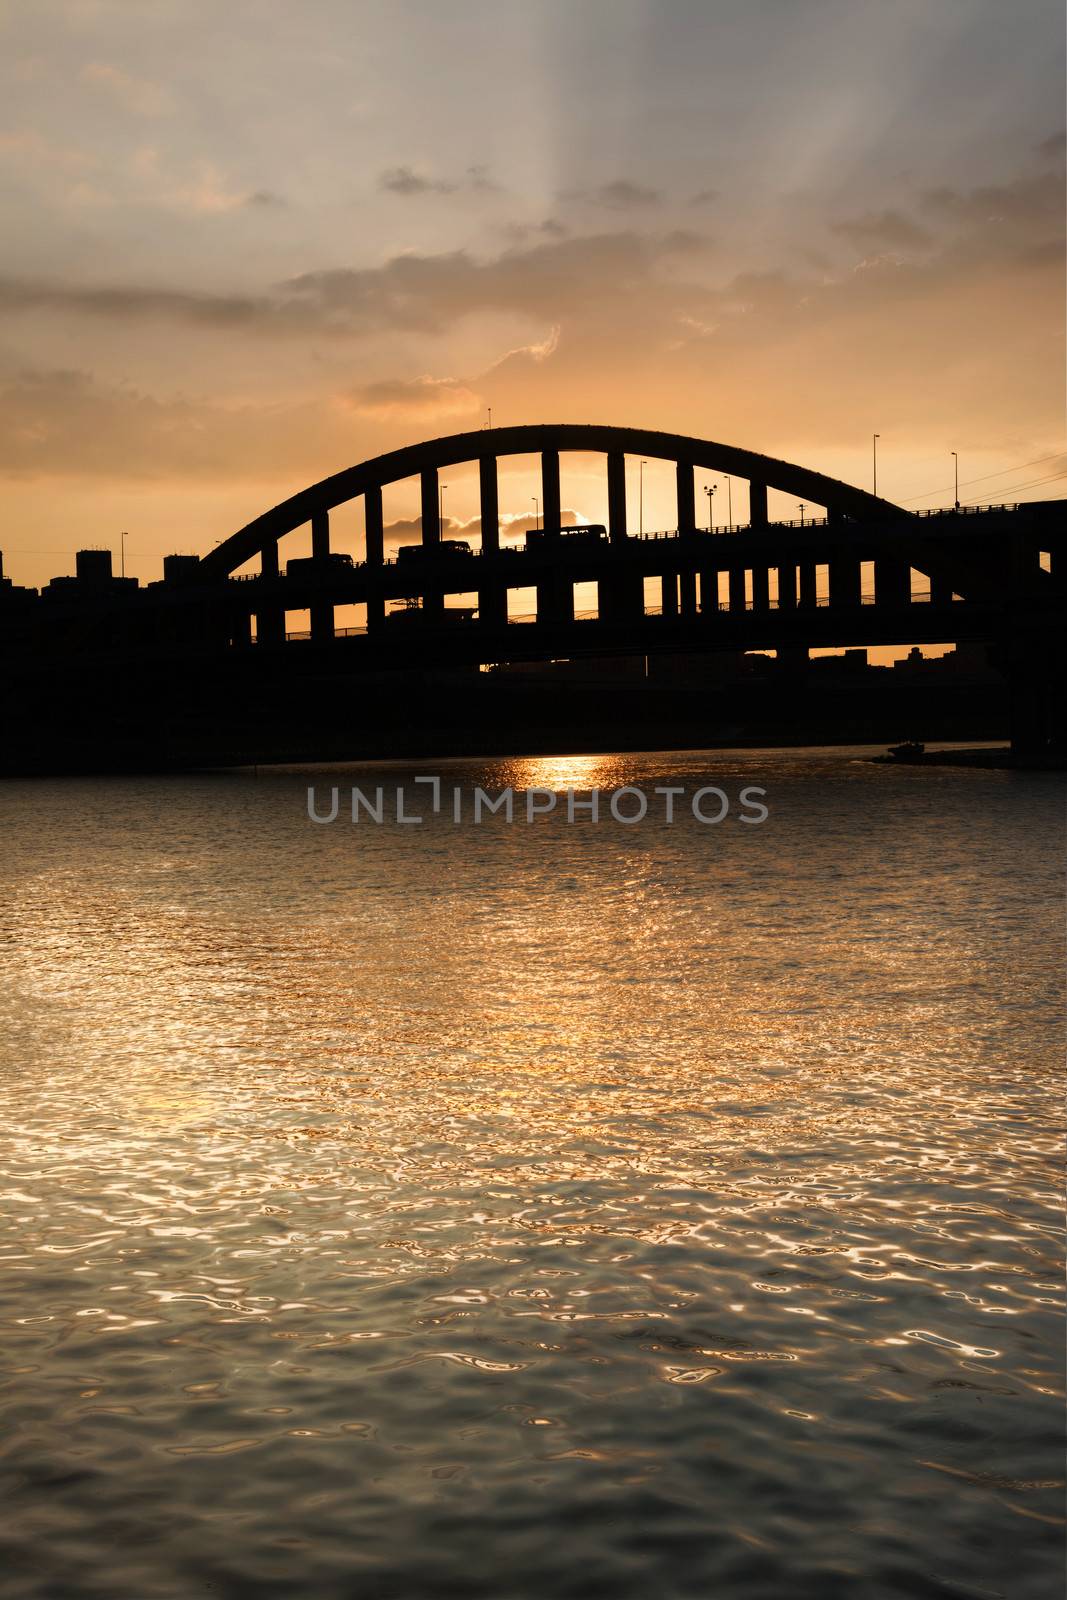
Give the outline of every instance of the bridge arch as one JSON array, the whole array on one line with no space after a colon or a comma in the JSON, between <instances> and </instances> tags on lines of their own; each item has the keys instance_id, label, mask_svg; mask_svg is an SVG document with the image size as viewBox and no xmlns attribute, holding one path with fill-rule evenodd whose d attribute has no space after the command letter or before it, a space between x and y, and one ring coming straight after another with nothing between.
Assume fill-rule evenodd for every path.
<instances>
[{"instance_id":1,"label":"bridge arch","mask_svg":"<svg viewBox=\"0 0 1067 1600\"><path fill-rule=\"evenodd\" d=\"M204 576L225 578L258 555L263 557L264 572L277 565L277 540L310 522L316 555L329 553L329 511L361 495L365 497L368 565L379 565L383 562L382 488L417 475L421 481L423 542L434 544L440 537L437 476L441 469L475 461L479 463L484 549L496 549L499 538L496 462L502 456L540 453L544 528L558 527L560 511L559 454L564 451L606 455L610 537L617 542L626 539L626 455L671 461L677 466L678 532L696 531L694 469L719 472L749 481L752 528L767 525L767 492L770 487L825 509L831 520L868 524L909 515L900 506L812 469L735 446L655 430L587 424L531 424L461 433L406 446L345 469L303 489L252 520L201 559Z\"/></svg>"}]
</instances>

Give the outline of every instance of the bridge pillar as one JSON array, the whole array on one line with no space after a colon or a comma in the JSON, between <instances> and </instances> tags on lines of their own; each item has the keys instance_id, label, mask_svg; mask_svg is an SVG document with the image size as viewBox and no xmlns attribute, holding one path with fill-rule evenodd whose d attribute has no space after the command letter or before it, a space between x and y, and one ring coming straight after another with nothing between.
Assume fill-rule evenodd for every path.
<instances>
[{"instance_id":1,"label":"bridge pillar","mask_svg":"<svg viewBox=\"0 0 1067 1600\"><path fill-rule=\"evenodd\" d=\"M493 455L486 455L479 459L479 485L482 558L492 560L499 554L499 504L497 458ZM479 623L491 627L503 627L507 621L507 587L498 580L483 579L478 591Z\"/></svg>"},{"instance_id":2,"label":"bridge pillar","mask_svg":"<svg viewBox=\"0 0 1067 1600\"><path fill-rule=\"evenodd\" d=\"M750 527L755 528L766 528L768 523L767 484L751 481L749 487L750 515Z\"/></svg>"},{"instance_id":3,"label":"bridge pillar","mask_svg":"<svg viewBox=\"0 0 1067 1600\"><path fill-rule=\"evenodd\" d=\"M691 463L679 461L676 465L676 485L677 527L679 535L685 536L696 531L694 470Z\"/></svg>"},{"instance_id":4,"label":"bridge pillar","mask_svg":"<svg viewBox=\"0 0 1067 1600\"><path fill-rule=\"evenodd\" d=\"M252 613L242 610L236 610L231 614L230 635L230 644L237 646L252 645Z\"/></svg>"},{"instance_id":5,"label":"bridge pillar","mask_svg":"<svg viewBox=\"0 0 1067 1600\"><path fill-rule=\"evenodd\" d=\"M607 461L608 514L610 540L614 543L624 542L627 536L626 515L626 498L625 457L624 452L608 452Z\"/></svg>"},{"instance_id":6,"label":"bridge pillar","mask_svg":"<svg viewBox=\"0 0 1067 1600\"><path fill-rule=\"evenodd\" d=\"M798 605L805 610L816 610L817 604L816 568L814 561L806 559L798 563L797 569L799 577L799 594Z\"/></svg>"},{"instance_id":7,"label":"bridge pillar","mask_svg":"<svg viewBox=\"0 0 1067 1600\"><path fill-rule=\"evenodd\" d=\"M496 554L499 549L499 509L497 460L494 455L481 457L479 464L480 519L481 527L481 549L483 554Z\"/></svg>"},{"instance_id":8,"label":"bridge pillar","mask_svg":"<svg viewBox=\"0 0 1067 1600\"><path fill-rule=\"evenodd\" d=\"M685 568L679 574L679 607L682 618L691 619L697 615L697 603L696 572L691 568Z\"/></svg>"},{"instance_id":9,"label":"bridge pillar","mask_svg":"<svg viewBox=\"0 0 1067 1600\"><path fill-rule=\"evenodd\" d=\"M568 572L555 571L545 575L536 585L536 618L538 623L549 623L559 625L571 624L574 620L574 587Z\"/></svg>"},{"instance_id":10,"label":"bridge pillar","mask_svg":"<svg viewBox=\"0 0 1067 1600\"><path fill-rule=\"evenodd\" d=\"M258 643L262 645L279 645L285 642L284 607L276 601L272 603L264 599L258 608L256 630ZM261 555L261 585L268 590L276 589L280 573L278 542L275 538L264 545Z\"/></svg>"},{"instance_id":11,"label":"bridge pillar","mask_svg":"<svg viewBox=\"0 0 1067 1600\"><path fill-rule=\"evenodd\" d=\"M858 607L861 603L861 565L858 559L846 556L837 556L832 558L829 564L829 595L832 606Z\"/></svg>"},{"instance_id":12,"label":"bridge pillar","mask_svg":"<svg viewBox=\"0 0 1067 1600\"><path fill-rule=\"evenodd\" d=\"M384 619L385 610L384 597L381 587L381 570L384 564L384 535L382 490L380 486L374 486L366 491L364 498L365 544L365 560L368 573L367 612L367 624L368 634L377 631Z\"/></svg>"},{"instance_id":13,"label":"bridge pillar","mask_svg":"<svg viewBox=\"0 0 1067 1600\"><path fill-rule=\"evenodd\" d=\"M678 613L678 576L673 571L662 575L660 582L661 586L661 610L664 617L676 617Z\"/></svg>"},{"instance_id":14,"label":"bridge pillar","mask_svg":"<svg viewBox=\"0 0 1067 1600\"><path fill-rule=\"evenodd\" d=\"M944 574L930 573L930 600L933 605L951 605L953 590L952 582Z\"/></svg>"},{"instance_id":15,"label":"bridge pillar","mask_svg":"<svg viewBox=\"0 0 1067 1600\"><path fill-rule=\"evenodd\" d=\"M756 565L752 570L752 588L753 608L754 612L767 612L769 608L769 569L764 565Z\"/></svg>"},{"instance_id":16,"label":"bridge pillar","mask_svg":"<svg viewBox=\"0 0 1067 1600\"><path fill-rule=\"evenodd\" d=\"M730 567L728 576L729 611L743 613L745 609L745 595L744 568Z\"/></svg>"},{"instance_id":17,"label":"bridge pillar","mask_svg":"<svg viewBox=\"0 0 1067 1600\"><path fill-rule=\"evenodd\" d=\"M560 488L560 473L559 452L551 451L542 451L541 460L542 513L542 525L547 537L558 535L561 523Z\"/></svg>"},{"instance_id":18,"label":"bridge pillar","mask_svg":"<svg viewBox=\"0 0 1067 1600\"><path fill-rule=\"evenodd\" d=\"M701 614L710 617L718 613L718 575L716 569L702 569L700 573L700 608Z\"/></svg>"},{"instance_id":19,"label":"bridge pillar","mask_svg":"<svg viewBox=\"0 0 1067 1600\"><path fill-rule=\"evenodd\" d=\"M438 545L441 537L438 474L436 468L427 468L420 473L421 512L421 531L423 546Z\"/></svg>"},{"instance_id":20,"label":"bridge pillar","mask_svg":"<svg viewBox=\"0 0 1067 1600\"><path fill-rule=\"evenodd\" d=\"M795 611L797 602L796 583L796 564L791 561L780 560L776 563L778 578L778 610Z\"/></svg>"},{"instance_id":21,"label":"bridge pillar","mask_svg":"<svg viewBox=\"0 0 1067 1600\"><path fill-rule=\"evenodd\" d=\"M316 583L328 584L328 561L330 550L329 511L323 509L314 512L311 519L312 537L312 556L314 561L323 565L323 575L316 577ZM322 642L332 640L334 636L334 618L332 601L313 601L310 610L311 633L313 641Z\"/></svg>"},{"instance_id":22,"label":"bridge pillar","mask_svg":"<svg viewBox=\"0 0 1067 1600\"><path fill-rule=\"evenodd\" d=\"M879 606L906 606L910 604L911 589L910 582L910 562L898 557L880 557L875 559L875 603Z\"/></svg>"}]
</instances>

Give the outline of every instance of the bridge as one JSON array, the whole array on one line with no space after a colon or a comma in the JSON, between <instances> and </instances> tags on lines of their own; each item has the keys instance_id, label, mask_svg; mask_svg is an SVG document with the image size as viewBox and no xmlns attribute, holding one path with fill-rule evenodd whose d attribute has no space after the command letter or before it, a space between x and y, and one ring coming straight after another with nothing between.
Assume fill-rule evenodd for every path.
<instances>
[{"instance_id":1,"label":"bridge","mask_svg":"<svg viewBox=\"0 0 1067 1600\"><path fill-rule=\"evenodd\" d=\"M967 642L986 644L1011 687L1013 739L1019 749L1043 748L1060 736L1052 688L1062 656L1066 501L917 513L807 467L720 443L652 430L577 424L542 424L479 430L426 441L359 463L311 485L260 515L202 557L167 557L163 582L142 589L58 579L13 620L0 601L5 655L84 655L105 648L134 657L168 649L180 660L213 651L242 662L243 682L292 671L355 674L589 657L767 651L799 666L813 649ZM604 528L563 528L560 459L569 452L603 457L608 511ZM675 489L673 527L633 533L627 506L626 457L672 464ZM516 545L501 510L499 464L504 457L539 458L541 526ZM476 541L444 538L441 515L441 473L461 465L477 466L480 508ZM382 490L411 478L419 481L421 539L398 556L387 553ZM748 521L701 527L697 515L697 473L712 473L747 482ZM365 536L360 558L335 550L331 514L361 498ZM772 489L796 502L799 517L772 521L767 498ZM310 531L311 556L282 561L287 536ZM365 617L357 626L338 625L338 609ZM576 589L587 595L595 584L596 606L576 604Z\"/></svg>"}]
</instances>

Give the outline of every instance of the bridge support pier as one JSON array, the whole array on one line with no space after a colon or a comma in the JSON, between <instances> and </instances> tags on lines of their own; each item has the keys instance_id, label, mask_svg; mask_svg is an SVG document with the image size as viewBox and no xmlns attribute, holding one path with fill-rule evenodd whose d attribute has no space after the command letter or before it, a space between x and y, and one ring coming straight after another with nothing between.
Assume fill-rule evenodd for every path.
<instances>
[{"instance_id":1,"label":"bridge support pier","mask_svg":"<svg viewBox=\"0 0 1067 1600\"><path fill-rule=\"evenodd\" d=\"M805 560L797 564L797 568L799 580L799 596L798 603L801 609L808 610L814 610L817 605L816 574L815 563L809 560Z\"/></svg>"},{"instance_id":2,"label":"bridge support pier","mask_svg":"<svg viewBox=\"0 0 1067 1600\"><path fill-rule=\"evenodd\" d=\"M259 645L273 646L283 644L285 640L285 617L283 604L263 600L257 613L256 632ZM264 544L261 555L261 585L268 590L276 586L279 578L279 557L278 540L274 539Z\"/></svg>"},{"instance_id":3,"label":"bridge support pier","mask_svg":"<svg viewBox=\"0 0 1067 1600\"><path fill-rule=\"evenodd\" d=\"M494 558L499 554L499 499L497 461L496 456L489 455L479 458L479 494L482 556ZM478 592L479 624L493 628L502 627L507 623L507 588L501 581L484 581Z\"/></svg>"},{"instance_id":4,"label":"bridge support pier","mask_svg":"<svg viewBox=\"0 0 1067 1600\"><path fill-rule=\"evenodd\" d=\"M736 567L730 567L728 577L728 600L730 613L743 613L745 609L745 593L744 568Z\"/></svg>"},{"instance_id":5,"label":"bridge support pier","mask_svg":"<svg viewBox=\"0 0 1067 1600\"><path fill-rule=\"evenodd\" d=\"M910 584L910 566L908 562L897 557L878 557L875 561L875 603L880 606L904 607L910 604L911 591Z\"/></svg>"},{"instance_id":6,"label":"bridge support pier","mask_svg":"<svg viewBox=\"0 0 1067 1600\"><path fill-rule=\"evenodd\" d=\"M692 534L696 531L694 469L691 463L679 461L676 465L676 496L678 533L683 536Z\"/></svg>"},{"instance_id":7,"label":"bridge support pier","mask_svg":"<svg viewBox=\"0 0 1067 1600\"><path fill-rule=\"evenodd\" d=\"M367 610L367 633L376 633L384 620L385 610L384 596L381 587L381 573L384 563L384 536L382 490L379 485L367 490L364 499L365 529L365 560L370 580L368 587Z\"/></svg>"},{"instance_id":8,"label":"bridge support pier","mask_svg":"<svg viewBox=\"0 0 1067 1600\"><path fill-rule=\"evenodd\" d=\"M718 612L718 577L716 569L702 569L700 573L700 608L701 614L709 618Z\"/></svg>"},{"instance_id":9,"label":"bridge support pier","mask_svg":"<svg viewBox=\"0 0 1067 1600\"><path fill-rule=\"evenodd\" d=\"M664 617L676 618L678 614L678 575L672 572L663 574L660 580L661 590L661 610Z\"/></svg>"},{"instance_id":10,"label":"bridge support pier","mask_svg":"<svg viewBox=\"0 0 1067 1600\"><path fill-rule=\"evenodd\" d=\"M753 611L765 614L769 609L769 569L764 565L757 565L752 570L752 593Z\"/></svg>"},{"instance_id":11,"label":"bridge support pier","mask_svg":"<svg viewBox=\"0 0 1067 1600\"><path fill-rule=\"evenodd\" d=\"M1012 753L1022 764L1044 765L1051 759L1062 759L1067 733L1063 695L1055 686L1062 682L1065 664L1063 644L1049 637L1014 638L1002 649L1001 662L1009 687L1010 736Z\"/></svg>"},{"instance_id":12,"label":"bridge support pier","mask_svg":"<svg viewBox=\"0 0 1067 1600\"><path fill-rule=\"evenodd\" d=\"M829 579L830 587L830 601L833 606L859 606L861 602L861 566L859 560L851 557L839 556L833 558L830 563Z\"/></svg>"},{"instance_id":13,"label":"bridge support pier","mask_svg":"<svg viewBox=\"0 0 1067 1600\"><path fill-rule=\"evenodd\" d=\"M421 523L421 537L423 546L435 546L439 544L441 536L438 473L435 468L425 468L420 475Z\"/></svg>"},{"instance_id":14,"label":"bridge support pier","mask_svg":"<svg viewBox=\"0 0 1067 1600\"><path fill-rule=\"evenodd\" d=\"M626 508L625 456L623 452L613 451L607 455L608 516L609 526L609 536L612 543L624 543L627 537Z\"/></svg>"},{"instance_id":15,"label":"bridge support pier","mask_svg":"<svg viewBox=\"0 0 1067 1600\"><path fill-rule=\"evenodd\" d=\"M768 522L767 484L751 481L749 485L750 525L754 529L767 528Z\"/></svg>"},{"instance_id":16,"label":"bridge support pier","mask_svg":"<svg viewBox=\"0 0 1067 1600\"><path fill-rule=\"evenodd\" d=\"M679 575L679 607L682 618L688 620L693 619L697 614L697 598L696 575L695 571L689 567L681 571Z\"/></svg>"},{"instance_id":17,"label":"bridge support pier","mask_svg":"<svg viewBox=\"0 0 1067 1600\"><path fill-rule=\"evenodd\" d=\"M600 582L598 593L600 619L616 623L627 623L643 618L645 610L643 576L639 573L616 569L605 575Z\"/></svg>"},{"instance_id":18,"label":"bridge support pier","mask_svg":"<svg viewBox=\"0 0 1067 1600\"><path fill-rule=\"evenodd\" d=\"M316 580L327 584L330 549L329 510L319 510L312 515L312 556L314 561L322 565L322 576ZM311 604L310 617L312 640L319 643L331 641L334 636L334 617L332 601L318 601Z\"/></svg>"}]
</instances>

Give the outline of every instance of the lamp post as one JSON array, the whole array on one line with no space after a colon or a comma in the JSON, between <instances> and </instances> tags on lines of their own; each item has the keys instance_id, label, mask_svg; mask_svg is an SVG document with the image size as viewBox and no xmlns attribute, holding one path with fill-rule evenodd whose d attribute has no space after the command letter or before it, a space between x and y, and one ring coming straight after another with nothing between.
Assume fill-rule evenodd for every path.
<instances>
[{"instance_id":1,"label":"lamp post","mask_svg":"<svg viewBox=\"0 0 1067 1600\"><path fill-rule=\"evenodd\" d=\"M728 495L728 531L732 533L732 485L730 475L724 475L726 483Z\"/></svg>"},{"instance_id":2,"label":"lamp post","mask_svg":"<svg viewBox=\"0 0 1067 1600\"><path fill-rule=\"evenodd\" d=\"M442 483L439 487L439 536L443 534L444 526L443 497L448 485Z\"/></svg>"},{"instance_id":3,"label":"lamp post","mask_svg":"<svg viewBox=\"0 0 1067 1600\"><path fill-rule=\"evenodd\" d=\"M127 531L120 532L120 575L123 579L125 575L125 541L129 535Z\"/></svg>"},{"instance_id":4,"label":"lamp post","mask_svg":"<svg viewBox=\"0 0 1067 1600\"><path fill-rule=\"evenodd\" d=\"M958 492L959 487L958 472L958 457L957 453L954 449L951 453L954 461L954 508L957 512L960 508Z\"/></svg>"},{"instance_id":5,"label":"lamp post","mask_svg":"<svg viewBox=\"0 0 1067 1600\"><path fill-rule=\"evenodd\" d=\"M800 526L804 527L804 521L805 503L798 503L798 507L800 514Z\"/></svg>"},{"instance_id":6,"label":"lamp post","mask_svg":"<svg viewBox=\"0 0 1067 1600\"><path fill-rule=\"evenodd\" d=\"M539 500L537 496L530 496L535 506L535 530L540 528L539 515Z\"/></svg>"},{"instance_id":7,"label":"lamp post","mask_svg":"<svg viewBox=\"0 0 1067 1600\"><path fill-rule=\"evenodd\" d=\"M648 461L642 459L639 463L639 537L643 538L643 470Z\"/></svg>"},{"instance_id":8,"label":"lamp post","mask_svg":"<svg viewBox=\"0 0 1067 1600\"><path fill-rule=\"evenodd\" d=\"M709 533L713 532L713 497L716 490L716 485L704 486L704 491L708 498L708 514L709 518L708 529Z\"/></svg>"},{"instance_id":9,"label":"lamp post","mask_svg":"<svg viewBox=\"0 0 1067 1600\"><path fill-rule=\"evenodd\" d=\"M877 497L877 443L881 435L875 432L872 436L872 486L873 494Z\"/></svg>"}]
</instances>

